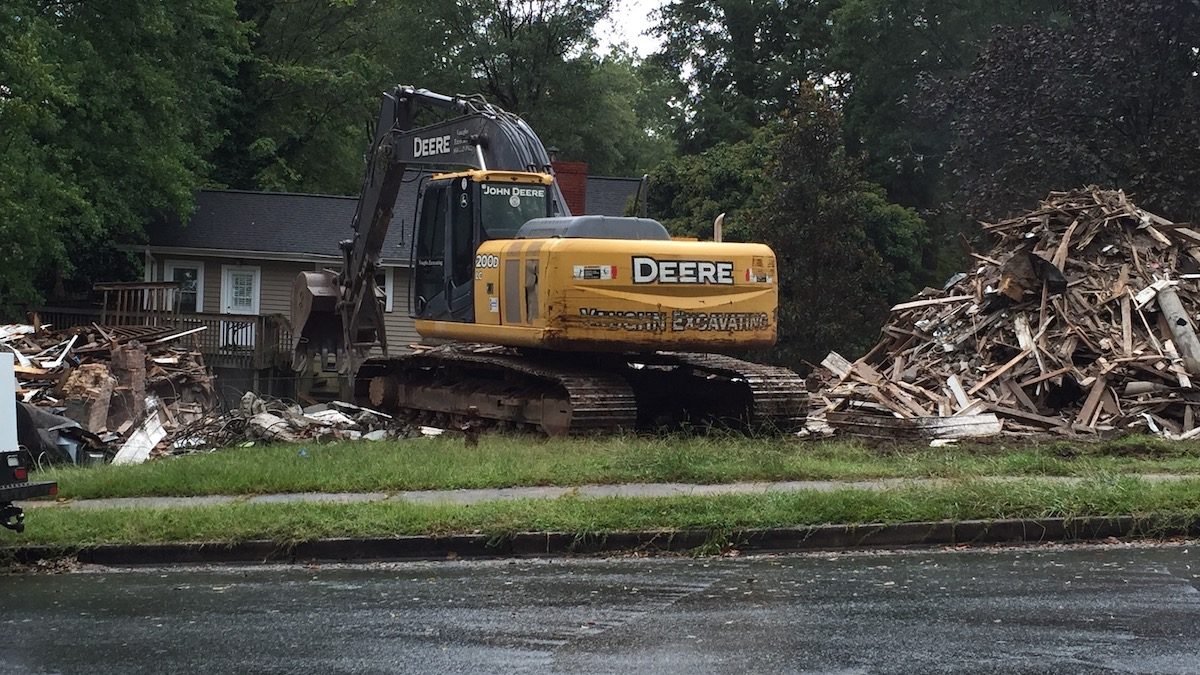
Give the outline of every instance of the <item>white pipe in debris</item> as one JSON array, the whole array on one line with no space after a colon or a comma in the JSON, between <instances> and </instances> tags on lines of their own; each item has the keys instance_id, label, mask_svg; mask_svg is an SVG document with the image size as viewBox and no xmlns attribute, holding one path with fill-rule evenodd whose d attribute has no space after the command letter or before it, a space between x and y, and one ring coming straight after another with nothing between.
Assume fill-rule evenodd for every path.
<instances>
[{"instance_id":1,"label":"white pipe in debris","mask_svg":"<svg viewBox=\"0 0 1200 675\"><path fill-rule=\"evenodd\" d=\"M713 239L714 242L722 242L723 228L723 222L725 217L725 213L721 213L716 218L714 222Z\"/></svg>"}]
</instances>

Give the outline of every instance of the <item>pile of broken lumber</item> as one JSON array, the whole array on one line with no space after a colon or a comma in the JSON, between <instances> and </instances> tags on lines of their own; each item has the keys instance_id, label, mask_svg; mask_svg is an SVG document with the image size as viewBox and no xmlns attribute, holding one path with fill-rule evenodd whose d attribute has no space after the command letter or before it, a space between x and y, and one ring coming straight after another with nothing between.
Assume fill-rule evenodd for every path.
<instances>
[{"instance_id":1,"label":"pile of broken lumber","mask_svg":"<svg viewBox=\"0 0 1200 675\"><path fill-rule=\"evenodd\" d=\"M1200 377L1200 341L1193 326L1200 302L1200 232L1137 208L1122 192L1091 189L1052 193L1032 213L982 227L999 241L988 255L973 254L976 269L953 276L943 289L926 289L911 301L894 306L879 343L854 364L833 353L822 363L833 375L818 396L827 424L844 432L888 438L986 435L999 432L1077 435L1136 430L1182 439L1200 435L1196 412L1200 393L1192 384Z\"/></svg>"},{"instance_id":2,"label":"pile of broken lumber","mask_svg":"<svg viewBox=\"0 0 1200 675\"><path fill-rule=\"evenodd\" d=\"M91 326L51 331L39 326L21 325L0 326L0 348L15 354L19 400L76 421L95 447L102 448L133 461L143 461L158 444L165 443L173 430L182 429L211 412L216 404L212 377L191 336L203 328L187 330L153 326Z\"/></svg>"}]
</instances>

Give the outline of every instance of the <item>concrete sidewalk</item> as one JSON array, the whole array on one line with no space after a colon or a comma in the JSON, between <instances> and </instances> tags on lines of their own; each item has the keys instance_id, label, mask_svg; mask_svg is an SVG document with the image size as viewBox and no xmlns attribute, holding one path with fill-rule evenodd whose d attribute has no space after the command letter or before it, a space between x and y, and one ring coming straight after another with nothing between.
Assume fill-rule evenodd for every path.
<instances>
[{"instance_id":1,"label":"concrete sidewalk","mask_svg":"<svg viewBox=\"0 0 1200 675\"><path fill-rule=\"evenodd\" d=\"M655 497L706 496L808 491L827 492L845 489L882 490L910 487L937 487L966 482L1014 483L1033 481L1069 485L1081 482L1082 478L1053 476L1023 476L1019 477L984 477L968 479L882 479L859 481L807 481L743 482L707 485L675 483L514 487L506 488L350 493L294 493L259 495L224 495L185 497L142 497L72 500L60 502L27 502L21 505L26 508L63 508L86 509L125 508L177 508L239 503L259 504L312 502L317 503L395 502L466 505L484 502L571 497L590 499L609 497ZM1196 476L1169 474L1130 474L1152 482L1200 479Z\"/></svg>"}]
</instances>

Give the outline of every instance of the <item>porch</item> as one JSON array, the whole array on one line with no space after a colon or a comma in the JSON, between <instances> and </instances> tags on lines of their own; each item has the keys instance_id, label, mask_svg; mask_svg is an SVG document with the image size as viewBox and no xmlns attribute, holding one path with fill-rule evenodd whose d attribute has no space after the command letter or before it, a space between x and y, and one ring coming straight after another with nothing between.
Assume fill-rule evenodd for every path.
<instances>
[{"instance_id":1,"label":"porch","mask_svg":"<svg viewBox=\"0 0 1200 675\"><path fill-rule=\"evenodd\" d=\"M176 331L199 330L190 336L210 367L259 371L274 368L288 368L290 364L291 344L290 325L283 315L243 315L177 311L179 304L175 299L181 286L180 282L135 282L126 283L97 284L94 289L103 295L103 300L96 307L45 307L37 312L40 322L58 328L97 325L109 332L120 332L125 327L159 327Z\"/></svg>"}]
</instances>

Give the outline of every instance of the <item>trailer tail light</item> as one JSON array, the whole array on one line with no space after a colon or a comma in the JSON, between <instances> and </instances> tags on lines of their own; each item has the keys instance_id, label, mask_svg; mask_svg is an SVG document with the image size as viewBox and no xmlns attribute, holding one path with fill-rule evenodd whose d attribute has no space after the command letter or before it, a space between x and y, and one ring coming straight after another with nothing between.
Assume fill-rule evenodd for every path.
<instances>
[{"instance_id":1,"label":"trailer tail light","mask_svg":"<svg viewBox=\"0 0 1200 675\"><path fill-rule=\"evenodd\" d=\"M25 482L28 478L28 473L26 467L17 467L13 469L13 477L16 481Z\"/></svg>"}]
</instances>

